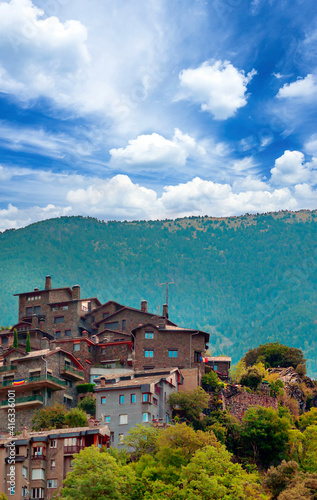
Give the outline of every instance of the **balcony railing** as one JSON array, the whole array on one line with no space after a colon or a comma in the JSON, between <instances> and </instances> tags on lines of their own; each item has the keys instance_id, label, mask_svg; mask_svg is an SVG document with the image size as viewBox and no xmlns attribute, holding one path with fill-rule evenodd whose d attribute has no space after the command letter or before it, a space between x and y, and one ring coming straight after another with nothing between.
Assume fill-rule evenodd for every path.
<instances>
[{"instance_id":1,"label":"balcony railing","mask_svg":"<svg viewBox=\"0 0 317 500\"><path fill-rule=\"evenodd\" d=\"M0 374L1 372L10 371L15 371L17 367L18 366L14 365L10 364L11 365L4 365L0 367Z\"/></svg>"},{"instance_id":2,"label":"balcony railing","mask_svg":"<svg viewBox=\"0 0 317 500\"><path fill-rule=\"evenodd\" d=\"M31 457L32 460L46 460L46 454L44 453L42 454L32 454Z\"/></svg>"},{"instance_id":3,"label":"balcony railing","mask_svg":"<svg viewBox=\"0 0 317 500\"><path fill-rule=\"evenodd\" d=\"M43 397L40 395L32 395L30 396L23 397L17 398L15 400L15 405L23 403L34 402L38 401L43 403ZM8 404L8 400L4 400L1 402L1 406L7 406ZM10 402L11 404L11 401Z\"/></svg>"},{"instance_id":4,"label":"balcony railing","mask_svg":"<svg viewBox=\"0 0 317 500\"><path fill-rule=\"evenodd\" d=\"M64 454L72 454L79 453L80 450L84 449L84 446L82 445L74 445L72 446L64 446Z\"/></svg>"},{"instance_id":5,"label":"balcony railing","mask_svg":"<svg viewBox=\"0 0 317 500\"><path fill-rule=\"evenodd\" d=\"M83 370L77 369L74 368L65 364L65 365L63 369L61 369L61 371L64 375L68 375L72 378L78 378L83 380L84 378L84 374Z\"/></svg>"},{"instance_id":6,"label":"balcony railing","mask_svg":"<svg viewBox=\"0 0 317 500\"><path fill-rule=\"evenodd\" d=\"M24 385L35 382L50 381L57 384L64 386L66 386L66 382L63 380L59 378L53 376L49 374L45 375L47 376L32 376L28 378L24 379L24 383L20 385L26 386ZM8 380L5 380L2 382L2 386L5 387L9 386L14 385L14 380L12 379ZM17 387L19 386L18 384Z\"/></svg>"}]
</instances>

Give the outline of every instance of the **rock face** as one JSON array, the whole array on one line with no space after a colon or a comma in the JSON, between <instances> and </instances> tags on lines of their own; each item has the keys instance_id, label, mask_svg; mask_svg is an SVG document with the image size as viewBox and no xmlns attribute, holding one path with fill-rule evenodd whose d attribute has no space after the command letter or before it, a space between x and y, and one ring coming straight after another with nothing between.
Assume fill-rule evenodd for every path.
<instances>
[{"instance_id":1,"label":"rock face","mask_svg":"<svg viewBox=\"0 0 317 500\"><path fill-rule=\"evenodd\" d=\"M298 402L301 411L306 411L306 396L304 392L301 387L304 381L302 377L297 373L293 367L289 367L287 368L273 368L269 369L269 372L278 374L279 379L284 383L285 389L287 394ZM308 377L304 377L306 385L314 387L314 385ZM306 379L310 380L310 384L307 384Z\"/></svg>"}]
</instances>

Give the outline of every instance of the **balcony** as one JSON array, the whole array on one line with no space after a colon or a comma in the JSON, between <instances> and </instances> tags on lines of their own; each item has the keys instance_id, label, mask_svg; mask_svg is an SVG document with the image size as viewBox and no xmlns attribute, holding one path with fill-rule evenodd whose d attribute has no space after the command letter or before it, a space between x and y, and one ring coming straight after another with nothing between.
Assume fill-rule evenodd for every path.
<instances>
[{"instance_id":1,"label":"balcony","mask_svg":"<svg viewBox=\"0 0 317 500\"><path fill-rule=\"evenodd\" d=\"M67 378L69 378L73 380L84 381L84 374L83 370L76 369L70 366L66 365L61 370L61 375L62 375Z\"/></svg>"},{"instance_id":2,"label":"balcony","mask_svg":"<svg viewBox=\"0 0 317 500\"><path fill-rule=\"evenodd\" d=\"M42 454L32 454L31 457L32 460L46 460L46 454L44 453Z\"/></svg>"},{"instance_id":3,"label":"balcony","mask_svg":"<svg viewBox=\"0 0 317 500\"><path fill-rule=\"evenodd\" d=\"M4 365L0 367L0 373L14 371L18 368L17 367L16 365L9 364L11 365Z\"/></svg>"},{"instance_id":4,"label":"balcony","mask_svg":"<svg viewBox=\"0 0 317 500\"><path fill-rule=\"evenodd\" d=\"M72 455L76 453L80 453L78 452L86 447L82 445L74 445L72 446L64 446L64 455Z\"/></svg>"},{"instance_id":5,"label":"balcony","mask_svg":"<svg viewBox=\"0 0 317 500\"><path fill-rule=\"evenodd\" d=\"M49 374L45 376L35 376L24 379L24 382L19 385L15 385L13 379L8 380L4 380L0 386L0 394L7 390L8 387L13 387L15 391L24 391L26 388L34 390L36 389L40 389L44 387L50 388L52 390L58 390L62 389L66 386L66 382L59 378L53 376Z\"/></svg>"},{"instance_id":6,"label":"balcony","mask_svg":"<svg viewBox=\"0 0 317 500\"><path fill-rule=\"evenodd\" d=\"M40 395L31 395L29 396L17 398L15 400L15 407L20 407L25 406L23 407L30 406L42 406L43 404L43 397ZM8 400L3 400L1 403L0 408L3 409L7 408L12 405L12 402L9 403Z\"/></svg>"}]
</instances>

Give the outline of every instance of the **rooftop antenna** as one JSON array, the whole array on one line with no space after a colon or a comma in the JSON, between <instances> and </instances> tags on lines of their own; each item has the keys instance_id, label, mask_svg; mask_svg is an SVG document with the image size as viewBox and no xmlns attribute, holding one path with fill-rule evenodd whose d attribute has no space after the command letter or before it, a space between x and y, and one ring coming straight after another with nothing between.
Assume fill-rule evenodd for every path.
<instances>
[{"instance_id":1,"label":"rooftop antenna","mask_svg":"<svg viewBox=\"0 0 317 500\"><path fill-rule=\"evenodd\" d=\"M159 283L160 287L161 286L165 285L166 287L166 305L168 305L168 286L173 284L177 284L173 281L169 282ZM170 279L172 279L171 277Z\"/></svg>"}]
</instances>

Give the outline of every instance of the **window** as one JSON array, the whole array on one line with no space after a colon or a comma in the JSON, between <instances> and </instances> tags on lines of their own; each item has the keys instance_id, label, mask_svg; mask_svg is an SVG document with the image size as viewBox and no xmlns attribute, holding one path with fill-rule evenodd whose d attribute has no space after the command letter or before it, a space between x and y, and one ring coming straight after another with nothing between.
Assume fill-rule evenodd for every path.
<instances>
[{"instance_id":1,"label":"window","mask_svg":"<svg viewBox=\"0 0 317 500\"><path fill-rule=\"evenodd\" d=\"M70 437L68 438L64 438L64 446L67 447L76 446L77 444L77 438L75 437Z\"/></svg>"},{"instance_id":2,"label":"window","mask_svg":"<svg viewBox=\"0 0 317 500\"><path fill-rule=\"evenodd\" d=\"M126 414L122 415L119 415L119 425L123 425L128 423L128 415Z\"/></svg>"},{"instance_id":3,"label":"window","mask_svg":"<svg viewBox=\"0 0 317 500\"><path fill-rule=\"evenodd\" d=\"M56 324L60 324L65 322L64 316L59 316L54 318L54 323Z\"/></svg>"},{"instance_id":4,"label":"window","mask_svg":"<svg viewBox=\"0 0 317 500\"><path fill-rule=\"evenodd\" d=\"M146 412L142 414L142 422L147 423L145 422L149 422L149 413Z\"/></svg>"},{"instance_id":5,"label":"window","mask_svg":"<svg viewBox=\"0 0 317 500\"><path fill-rule=\"evenodd\" d=\"M72 399L72 397L67 395L68 394L64 394L64 399L63 397L64 403L65 404L71 404L72 402L73 397Z\"/></svg>"},{"instance_id":6,"label":"window","mask_svg":"<svg viewBox=\"0 0 317 500\"><path fill-rule=\"evenodd\" d=\"M145 350L145 357L153 357L153 355L154 351L152 350Z\"/></svg>"},{"instance_id":7,"label":"window","mask_svg":"<svg viewBox=\"0 0 317 500\"><path fill-rule=\"evenodd\" d=\"M110 423L111 419L111 417L109 416L105 416L104 419L105 423Z\"/></svg>"},{"instance_id":8,"label":"window","mask_svg":"<svg viewBox=\"0 0 317 500\"><path fill-rule=\"evenodd\" d=\"M44 488L32 488L31 491L31 498L34 499L43 499L44 497Z\"/></svg>"},{"instance_id":9,"label":"window","mask_svg":"<svg viewBox=\"0 0 317 500\"><path fill-rule=\"evenodd\" d=\"M119 395L119 404L124 404L124 395Z\"/></svg>"},{"instance_id":10,"label":"window","mask_svg":"<svg viewBox=\"0 0 317 500\"><path fill-rule=\"evenodd\" d=\"M53 313L54 312L58 310L58 307L57 306L53 306L52 309Z\"/></svg>"},{"instance_id":11,"label":"window","mask_svg":"<svg viewBox=\"0 0 317 500\"><path fill-rule=\"evenodd\" d=\"M178 351L176 350L169 350L169 357L176 358L177 356Z\"/></svg>"},{"instance_id":12,"label":"window","mask_svg":"<svg viewBox=\"0 0 317 500\"><path fill-rule=\"evenodd\" d=\"M23 498L27 497L28 491L27 487L25 486L23 486L22 489L22 496Z\"/></svg>"},{"instance_id":13,"label":"window","mask_svg":"<svg viewBox=\"0 0 317 500\"><path fill-rule=\"evenodd\" d=\"M80 351L80 344L78 343L79 344L74 344L73 348L73 352L74 351L77 352L75 351Z\"/></svg>"},{"instance_id":14,"label":"window","mask_svg":"<svg viewBox=\"0 0 317 500\"><path fill-rule=\"evenodd\" d=\"M65 331L65 336L70 337L71 337L71 331L72 330L68 329L66 330Z\"/></svg>"},{"instance_id":15,"label":"window","mask_svg":"<svg viewBox=\"0 0 317 500\"><path fill-rule=\"evenodd\" d=\"M72 381L68 380L65 381L65 382L68 387L72 387L73 385Z\"/></svg>"},{"instance_id":16,"label":"window","mask_svg":"<svg viewBox=\"0 0 317 500\"><path fill-rule=\"evenodd\" d=\"M136 403L136 395L135 394L131 394L131 403Z\"/></svg>"},{"instance_id":17,"label":"window","mask_svg":"<svg viewBox=\"0 0 317 500\"><path fill-rule=\"evenodd\" d=\"M118 440L120 445L124 444L124 434L122 433L121 432L118 436Z\"/></svg>"},{"instance_id":18,"label":"window","mask_svg":"<svg viewBox=\"0 0 317 500\"><path fill-rule=\"evenodd\" d=\"M158 404L158 400L155 398L153 398L153 404L157 406Z\"/></svg>"},{"instance_id":19,"label":"window","mask_svg":"<svg viewBox=\"0 0 317 500\"><path fill-rule=\"evenodd\" d=\"M122 321L122 330L124 331L126 328L126 321L124 318Z\"/></svg>"},{"instance_id":20,"label":"window","mask_svg":"<svg viewBox=\"0 0 317 500\"><path fill-rule=\"evenodd\" d=\"M200 361L201 356L201 352L195 351L194 354L194 361L195 363L199 363L201 360Z\"/></svg>"},{"instance_id":21,"label":"window","mask_svg":"<svg viewBox=\"0 0 317 500\"><path fill-rule=\"evenodd\" d=\"M43 456L43 447L41 446L37 447L33 447L33 456L35 457L39 457Z\"/></svg>"},{"instance_id":22,"label":"window","mask_svg":"<svg viewBox=\"0 0 317 500\"><path fill-rule=\"evenodd\" d=\"M47 481L47 488L57 488L57 479L51 479Z\"/></svg>"},{"instance_id":23,"label":"window","mask_svg":"<svg viewBox=\"0 0 317 500\"><path fill-rule=\"evenodd\" d=\"M145 332L145 339L153 339L154 337L154 332Z\"/></svg>"},{"instance_id":24,"label":"window","mask_svg":"<svg viewBox=\"0 0 317 500\"><path fill-rule=\"evenodd\" d=\"M57 442L54 438L54 440L50 440L50 448L56 448L57 446Z\"/></svg>"},{"instance_id":25,"label":"window","mask_svg":"<svg viewBox=\"0 0 317 500\"><path fill-rule=\"evenodd\" d=\"M33 312L33 308L31 307L27 307L26 310L26 316L32 316Z\"/></svg>"},{"instance_id":26,"label":"window","mask_svg":"<svg viewBox=\"0 0 317 500\"><path fill-rule=\"evenodd\" d=\"M111 432L110 435L110 439L111 443L114 443L114 432Z\"/></svg>"},{"instance_id":27,"label":"window","mask_svg":"<svg viewBox=\"0 0 317 500\"><path fill-rule=\"evenodd\" d=\"M106 404L106 396L102 396L104 397L101 397L101 404Z\"/></svg>"},{"instance_id":28,"label":"window","mask_svg":"<svg viewBox=\"0 0 317 500\"><path fill-rule=\"evenodd\" d=\"M51 470L55 470L56 463L55 460L51 460L50 464L50 468Z\"/></svg>"},{"instance_id":29,"label":"window","mask_svg":"<svg viewBox=\"0 0 317 500\"><path fill-rule=\"evenodd\" d=\"M8 342L8 337L3 337L2 340L2 345L9 343Z\"/></svg>"},{"instance_id":30,"label":"window","mask_svg":"<svg viewBox=\"0 0 317 500\"><path fill-rule=\"evenodd\" d=\"M56 331L55 333L55 337L58 338L62 337L61 336L61 331Z\"/></svg>"},{"instance_id":31,"label":"window","mask_svg":"<svg viewBox=\"0 0 317 500\"><path fill-rule=\"evenodd\" d=\"M39 479L44 479L44 469L32 469L32 480Z\"/></svg>"},{"instance_id":32,"label":"window","mask_svg":"<svg viewBox=\"0 0 317 500\"><path fill-rule=\"evenodd\" d=\"M150 402L150 394L147 393L143 393L142 396L142 402Z\"/></svg>"},{"instance_id":33,"label":"window","mask_svg":"<svg viewBox=\"0 0 317 500\"><path fill-rule=\"evenodd\" d=\"M23 466L22 469L22 473L23 477L27 479L27 475L28 471L27 467Z\"/></svg>"},{"instance_id":34,"label":"window","mask_svg":"<svg viewBox=\"0 0 317 500\"><path fill-rule=\"evenodd\" d=\"M61 310L68 310L68 305L65 305L61 307Z\"/></svg>"},{"instance_id":35,"label":"window","mask_svg":"<svg viewBox=\"0 0 317 500\"><path fill-rule=\"evenodd\" d=\"M39 306L35 306L34 309L34 314L39 315L41 314L41 307Z\"/></svg>"},{"instance_id":36,"label":"window","mask_svg":"<svg viewBox=\"0 0 317 500\"><path fill-rule=\"evenodd\" d=\"M106 328L110 329L111 330L118 330L119 328L119 323L117 320L116 322L112 322L108 323L105 324Z\"/></svg>"}]
</instances>

